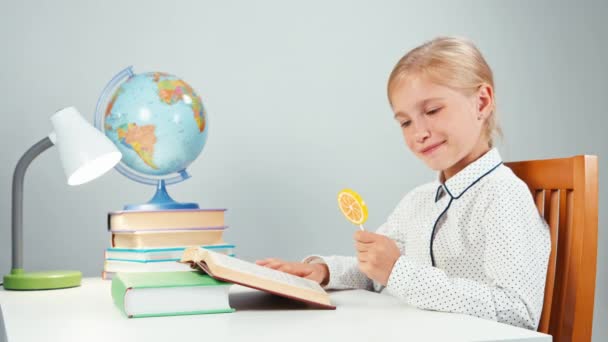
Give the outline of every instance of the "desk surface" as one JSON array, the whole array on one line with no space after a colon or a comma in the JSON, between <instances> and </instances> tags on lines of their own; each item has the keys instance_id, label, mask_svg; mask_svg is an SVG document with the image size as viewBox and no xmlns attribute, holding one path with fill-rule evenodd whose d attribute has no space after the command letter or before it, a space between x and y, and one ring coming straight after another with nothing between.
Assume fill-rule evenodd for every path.
<instances>
[{"instance_id":1,"label":"desk surface","mask_svg":"<svg viewBox=\"0 0 608 342\"><path fill-rule=\"evenodd\" d=\"M337 306L337 310L318 310L296 302L239 286L231 287L230 302L237 312L225 314L182 316L128 319L115 307L110 294L111 282L95 278L85 278L80 287L60 290L40 291L10 291L0 290L0 342L8 336L8 342L35 341L45 340L54 341L156 341L171 342L178 338L185 341L204 340L228 341L237 340L290 341L300 340L313 341L398 341L551 341L551 336L491 321L463 315L420 310L402 303L389 296L361 290L336 291L330 293L332 302Z\"/></svg>"}]
</instances>

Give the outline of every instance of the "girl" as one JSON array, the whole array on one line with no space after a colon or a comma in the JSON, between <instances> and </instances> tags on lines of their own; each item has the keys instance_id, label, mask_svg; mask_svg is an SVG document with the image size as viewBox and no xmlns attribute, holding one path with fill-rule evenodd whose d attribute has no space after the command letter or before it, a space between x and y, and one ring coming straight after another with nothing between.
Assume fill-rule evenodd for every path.
<instances>
[{"instance_id":1,"label":"girl","mask_svg":"<svg viewBox=\"0 0 608 342\"><path fill-rule=\"evenodd\" d=\"M540 318L550 246L548 227L537 211L527 186L504 165L498 152L493 146L493 134L499 131L495 115L495 101L492 71L477 48L468 40L451 37L439 37L412 50L395 65L388 82L388 99L408 148L431 169L438 171L438 180L418 187L406 194L386 222L375 232L357 231L354 235L357 256L310 256L300 263L271 259L260 260L258 264L315 280L328 289L361 288L385 292L419 308L468 314L535 330Z\"/></svg>"}]
</instances>

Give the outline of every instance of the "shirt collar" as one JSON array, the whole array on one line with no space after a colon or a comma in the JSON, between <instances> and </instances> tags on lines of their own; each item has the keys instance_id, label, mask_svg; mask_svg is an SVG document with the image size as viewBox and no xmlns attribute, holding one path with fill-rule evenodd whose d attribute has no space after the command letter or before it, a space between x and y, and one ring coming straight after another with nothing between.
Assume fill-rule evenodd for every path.
<instances>
[{"instance_id":1,"label":"shirt collar","mask_svg":"<svg viewBox=\"0 0 608 342\"><path fill-rule=\"evenodd\" d=\"M439 181L440 185L438 187L435 197L435 203L447 192L452 199L458 199L460 196L481 179L502 164L502 159L497 149L493 147L492 149L449 179L443 184ZM441 178L441 172L438 177Z\"/></svg>"}]
</instances>

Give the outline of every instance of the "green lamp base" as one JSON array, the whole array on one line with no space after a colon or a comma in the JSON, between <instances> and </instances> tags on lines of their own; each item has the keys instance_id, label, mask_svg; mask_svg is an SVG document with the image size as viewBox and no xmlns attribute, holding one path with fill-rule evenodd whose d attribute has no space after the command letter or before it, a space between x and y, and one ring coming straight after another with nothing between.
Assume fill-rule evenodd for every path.
<instances>
[{"instance_id":1,"label":"green lamp base","mask_svg":"<svg viewBox=\"0 0 608 342\"><path fill-rule=\"evenodd\" d=\"M35 290L56 289L80 286L82 275L80 271L54 271L32 272L26 272L22 269L12 269L10 274L4 276L4 283L3 285L6 290Z\"/></svg>"}]
</instances>

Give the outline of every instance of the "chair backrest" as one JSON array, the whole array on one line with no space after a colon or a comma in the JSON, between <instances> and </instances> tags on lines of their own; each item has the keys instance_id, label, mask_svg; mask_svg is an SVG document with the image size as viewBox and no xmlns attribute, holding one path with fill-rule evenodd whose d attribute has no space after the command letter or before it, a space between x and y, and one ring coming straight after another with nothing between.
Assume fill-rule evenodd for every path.
<instances>
[{"instance_id":1,"label":"chair backrest","mask_svg":"<svg viewBox=\"0 0 608 342\"><path fill-rule=\"evenodd\" d=\"M528 185L540 213L550 225L551 251L547 274L543 309L538 330L552 335L554 341L591 341L592 329L596 270L598 215L598 163L597 156L581 155L568 158L526 161L505 163L520 178Z\"/></svg>"}]
</instances>

